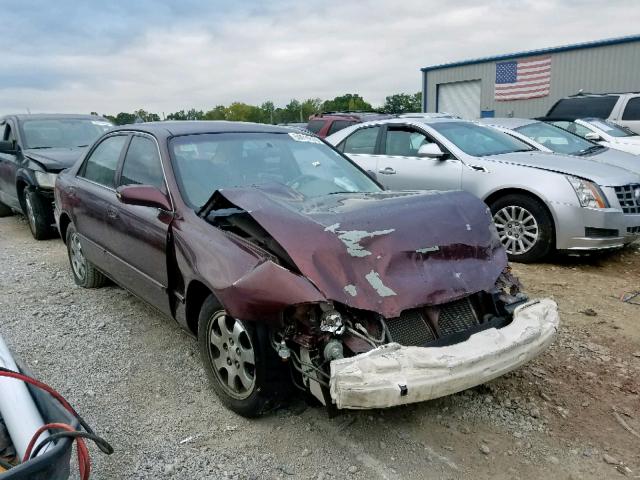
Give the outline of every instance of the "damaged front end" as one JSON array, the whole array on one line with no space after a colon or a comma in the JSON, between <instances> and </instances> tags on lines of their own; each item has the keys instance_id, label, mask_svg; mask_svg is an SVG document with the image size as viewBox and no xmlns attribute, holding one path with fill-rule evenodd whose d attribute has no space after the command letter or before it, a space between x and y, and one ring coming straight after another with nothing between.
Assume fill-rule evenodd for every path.
<instances>
[{"instance_id":1,"label":"damaged front end","mask_svg":"<svg viewBox=\"0 0 640 480\"><path fill-rule=\"evenodd\" d=\"M529 301L507 265L506 256L483 203L463 192L426 193L416 192L335 195L324 199L307 199L286 189L261 188L220 190L200 212L206 221L264 251L265 262L246 276L256 277L258 271L264 271L261 284L241 279L217 293L232 316L258 322L262 313L275 311L290 298L290 303L278 312L278 322L272 322L271 344L282 360L290 365L294 383L301 389L310 392L327 407L358 409L387 407L441 397L485 382L518 367L543 351L553 339L558 325L557 306L550 300ZM290 289L275 279L275 266L291 274Z\"/></svg>"}]
</instances>

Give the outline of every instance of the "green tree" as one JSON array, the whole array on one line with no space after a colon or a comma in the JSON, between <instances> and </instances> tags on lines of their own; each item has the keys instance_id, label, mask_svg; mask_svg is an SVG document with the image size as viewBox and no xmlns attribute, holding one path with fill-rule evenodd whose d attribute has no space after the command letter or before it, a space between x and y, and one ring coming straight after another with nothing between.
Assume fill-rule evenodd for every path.
<instances>
[{"instance_id":1,"label":"green tree","mask_svg":"<svg viewBox=\"0 0 640 480\"><path fill-rule=\"evenodd\" d=\"M115 118L115 122L117 125L121 125L130 124L135 122L136 116L131 113L121 112L117 114Z\"/></svg>"},{"instance_id":2,"label":"green tree","mask_svg":"<svg viewBox=\"0 0 640 480\"><path fill-rule=\"evenodd\" d=\"M218 105L204 114L204 119L209 120L226 120L226 107L223 105Z\"/></svg>"},{"instance_id":3,"label":"green tree","mask_svg":"<svg viewBox=\"0 0 640 480\"><path fill-rule=\"evenodd\" d=\"M397 114L412 112L421 112L421 100L422 94L419 92L415 94L400 93L391 95L386 97L385 102L382 108L386 113Z\"/></svg>"},{"instance_id":4,"label":"green tree","mask_svg":"<svg viewBox=\"0 0 640 480\"><path fill-rule=\"evenodd\" d=\"M308 99L303 102L301 105L303 120L301 121L306 122L311 115L322 112L322 100L318 98Z\"/></svg>"},{"instance_id":5,"label":"green tree","mask_svg":"<svg viewBox=\"0 0 640 480\"><path fill-rule=\"evenodd\" d=\"M133 115L138 118L140 118L143 122L147 122L160 121L160 118L158 114L148 112L142 109L141 109L134 111Z\"/></svg>"},{"instance_id":6,"label":"green tree","mask_svg":"<svg viewBox=\"0 0 640 480\"><path fill-rule=\"evenodd\" d=\"M367 102L358 94L344 94L344 95L336 97L332 100L325 101L322 105L322 111L373 111L372 106Z\"/></svg>"},{"instance_id":7,"label":"green tree","mask_svg":"<svg viewBox=\"0 0 640 480\"><path fill-rule=\"evenodd\" d=\"M261 118L262 116L261 122L264 123L275 124L274 112L275 114L275 107L273 101L266 101L260 106L261 114Z\"/></svg>"}]
</instances>

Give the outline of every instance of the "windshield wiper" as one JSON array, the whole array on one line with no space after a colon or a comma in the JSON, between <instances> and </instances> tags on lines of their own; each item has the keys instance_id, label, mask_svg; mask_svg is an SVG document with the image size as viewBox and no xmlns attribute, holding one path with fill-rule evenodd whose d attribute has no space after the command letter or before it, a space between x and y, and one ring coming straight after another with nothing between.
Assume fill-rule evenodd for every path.
<instances>
[{"instance_id":1,"label":"windshield wiper","mask_svg":"<svg viewBox=\"0 0 640 480\"><path fill-rule=\"evenodd\" d=\"M88 146L88 144L83 144L85 145L79 145L75 147L77 148L83 148Z\"/></svg>"},{"instance_id":2,"label":"windshield wiper","mask_svg":"<svg viewBox=\"0 0 640 480\"><path fill-rule=\"evenodd\" d=\"M39 149L50 149L55 147L45 146L38 146L36 147L30 147L28 148L32 150Z\"/></svg>"},{"instance_id":3,"label":"windshield wiper","mask_svg":"<svg viewBox=\"0 0 640 480\"><path fill-rule=\"evenodd\" d=\"M594 145L579 151L576 154L581 156L600 150L606 148L606 147L599 145Z\"/></svg>"}]
</instances>

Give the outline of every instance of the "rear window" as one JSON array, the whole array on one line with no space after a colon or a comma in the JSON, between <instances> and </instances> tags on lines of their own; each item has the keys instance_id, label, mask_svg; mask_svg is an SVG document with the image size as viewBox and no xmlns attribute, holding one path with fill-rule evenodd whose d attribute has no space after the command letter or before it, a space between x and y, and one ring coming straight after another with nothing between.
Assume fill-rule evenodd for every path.
<instances>
[{"instance_id":1,"label":"rear window","mask_svg":"<svg viewBox=\"0 0 640 480\"><path fill-rule=\"evenodd\" d=\"M584 97L578 97L563 99L558 101L547 114L547 118L576 118L589 117L608 118L620 96L610 95L612 96Z\"/></svg>"},{"instance_id":2,"label":"rear window","mask_svg":"<svg viewBox=\"0 0 640 480\"><path fill-rule=\"evenodd\" d=\"M323 120L312 120L307 124L306 129L311 132L316 134L321 130L324 125L325 121Z\"/></svg>"}]
</instances>

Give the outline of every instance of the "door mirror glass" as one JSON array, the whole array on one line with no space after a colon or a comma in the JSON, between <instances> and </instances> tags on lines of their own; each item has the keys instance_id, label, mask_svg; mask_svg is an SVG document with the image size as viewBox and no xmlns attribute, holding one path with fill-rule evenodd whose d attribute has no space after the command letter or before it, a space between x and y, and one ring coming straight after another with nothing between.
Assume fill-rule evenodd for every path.
<instances>
[{"instance_id":1,"label":"door mirror glass","mask_svg":"<svg viewBox=\"0 0 640 480\"><path fill-rule=\"evenodd\" d=\"M436 143L428 143L419 147L418 152L418 157L429 158L438 158L442 159L445 155L445 154Z\"/></svg>"},{"instance_id":2,"label":"door mirror glass","mask_svg":"<svg viewBox=\"0 0 640 480\"><path fill-rule=\"evenodd\" d=\"M148 185L130 185L128 186L122 186L117 189L117 198L124 204L142 206L157 208L168 211L172 210L170 203L166 195L156 187Z\"/></svg>"},{"instance_id":3,"label":"door mirror glass","mask_svg":"<svg viewBox=\"0 0 640 480\"><path fill-rule=\"evenodd\" d=\"M594 132L590 132L585 134L584 138L588 140L595 141L600 141L601 139L600 135L598 133Z\"/></svg>"},{"instance_id":4,"label":"door mirror glass","mask_svg":"<svg viewBox=\"0 0 640 480\"><path fill-rule=\"evenodd\" d=\"M11 154L16 152L16 150L15 145L13 141L0 141L0 153L4 153Z\"/></svg>"}]
</instances>

